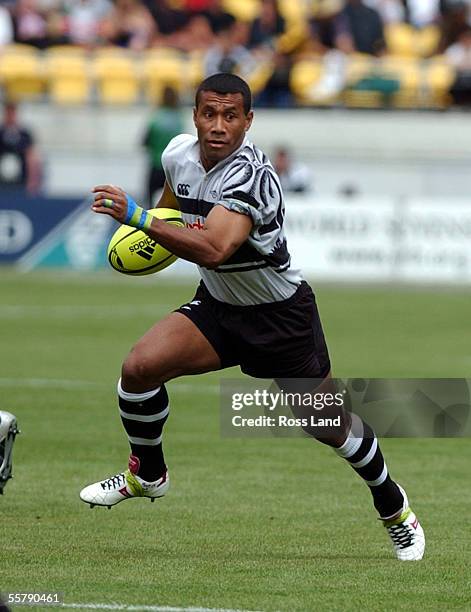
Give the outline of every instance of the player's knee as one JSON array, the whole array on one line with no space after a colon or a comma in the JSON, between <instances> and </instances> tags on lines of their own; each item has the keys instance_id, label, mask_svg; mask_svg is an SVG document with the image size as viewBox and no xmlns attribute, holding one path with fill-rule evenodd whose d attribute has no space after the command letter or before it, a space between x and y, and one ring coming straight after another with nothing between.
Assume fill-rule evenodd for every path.
<instances>
[{"instance_id":1,"label":"player's knee","mask_svg":"<svg viewBox=\"0 0 471 612\"><path fill-rule=\"evenodd\" d=\"M141 351L134 349L129 353L123 364L121 375L121 383L124 389L130 392L144 392L160 385L162 381L160 369L157 364Z\"/></svg>"}]
</instances>

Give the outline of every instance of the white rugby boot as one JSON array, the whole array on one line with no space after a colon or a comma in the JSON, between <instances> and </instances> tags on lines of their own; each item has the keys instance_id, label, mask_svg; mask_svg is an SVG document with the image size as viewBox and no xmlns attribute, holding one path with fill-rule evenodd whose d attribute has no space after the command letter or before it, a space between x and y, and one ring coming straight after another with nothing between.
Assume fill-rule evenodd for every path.
<instances>
[{"instance_id":1,"label":"white rugby boot","mask_svg":"<svg viewBox=\"0 0 471 612\"><path fill-rule=\"evenodd\" d=\"M382 519L385 527L391 539L397 559L404 561L414 561L423 559L425 548L425 537L424 532L416 516L410 507L407 496L404 490L399 486L404 498L404 503L402 512L398 517L391 519Z\"/></svg>"},{"instance_id":2,"label":"white rugby boot","mask_svg":"<svg viewBox=\"0 0 471 612\"><path fill-rule=\"evenodd\" d=\"M2 495L5 486L9 479L12 478L12 453L16 435L20 433L17 424L17 419L12 413L0 410L0 495Z\"/></svg>"},{"instance_id":3,"label":"white rugby boot","mask_svg":"<svg viewBox=\"0 0 471 612\"><path fill-rule=\"evenodd\" d=\"M163 497L167 491L170 484L167 470L162 477L156 481L152 482L145 481L136 475L140 464L138 458L131 455L129 461L128 470L87 486L80 493L80 499L86 503L90 504L91 509L95 506L105 506L111 509L111 506L115 505L126 499L138 497L149 497L152 503L158 498Z\"/></svg>"}]
</instances>

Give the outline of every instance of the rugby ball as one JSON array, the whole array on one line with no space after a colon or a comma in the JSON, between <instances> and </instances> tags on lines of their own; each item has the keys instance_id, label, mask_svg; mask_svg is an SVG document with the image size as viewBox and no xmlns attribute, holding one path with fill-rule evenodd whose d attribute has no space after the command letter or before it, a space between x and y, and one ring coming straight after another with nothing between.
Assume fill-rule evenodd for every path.
<instances>
[{"instance_id":1,"label":"rugby ball","mask_svg":"<svg viewBox=\"0 0 471 612\"><path fill-rule=\"evenodd\" d=\"M121 273L135 276L152 274L164 269L174 262L178 258L142 231L126 225L121 225L113 235L108 246L108 260L112 268ZM184 227L180 211L166 208L149 209L147 212L157 218L161 219L170 224L180 227Z\"/></svg>"}]
</instances>

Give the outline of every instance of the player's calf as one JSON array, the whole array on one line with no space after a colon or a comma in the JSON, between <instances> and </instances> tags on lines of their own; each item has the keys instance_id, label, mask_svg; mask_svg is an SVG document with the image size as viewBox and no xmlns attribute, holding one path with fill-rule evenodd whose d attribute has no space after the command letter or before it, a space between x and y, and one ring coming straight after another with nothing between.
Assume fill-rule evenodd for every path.
<instances>
[{"instance_id":1,"label":"player's calf","mask_svg":"<svg viewBox=\"0 0 471 612\"><path fill-rule=\"evenodd\" d=\"M169 413L169 399L164 385L142 393L134 393L124 390L120 378L118 386L119 409L122 422L127 434L131 450L128 469L84 488L80 494L80 498L91 506L105 506L110 507L126 499L137 497L149 497L151 501L164 495L169 487L169 479L162 448L162 432Z\"/></svg>"},{"instance_id":2,"label":"player's calf","mask_svg":"<svg viewBox=\"0 0 471 612\"><path fill-rule=\"evenodd\" d=\"M137 461L136 474L147 481L155 481L165 473L166 469L162 446L162 432L169 413L169 398L164 384L158 387L142 393L133 393L125 390L121 378L118 384L119 409L122 422L128 437L132 455Z\"/></svg>"},{"instance_id":3,"label":"player's calf","mask_svg":"<svg viewBox=\"0 0 471 612\"><path fill-rule=\"evenodd\" d=\"M351 417L352 423L347 438L341 446L334 449L338 455L346 460L369 487L372 494L375 507L381 517L389 517L400 511L403 505L403 496L397 484L391 479L375 433L360 417L352 413Z\"/></svg>"},{"instance_id":4,"label":"player's calf","mask_svg":"<svg viewBox=\"0 0 471 612\"><path fill-rule=\"evenodd\" d=\"M347 438L341 446L334 449L338 455L345 459L370 488L375 507L388 532L393 544L396 556L400 560L420 560L423 556L425 548L425 540L424 533L415 515L410 508L406 493L390 476L376 436L371 428L359 417L352 413L352 423Z\"/></svg>"},{"instance_id":5,"label":"player's calf","mask_svg":"<svg viewBox=\"0 0 471 612\"><path fill-rule=\"evenodd\" d=\"M277 383L280 389L293 395L293 400L290 404L290 408L294 416L303 423L302 428L307 435L331 447L340 447L347 439L351 426L351 420L350 413L345 410L342 402L336 402L335 397L339 394L334 381L329 374L323 379L308 378L304 379L277 379ZM303 397L310 394L313 399L308 403L294 401L297 396ZM314 400L316 397L323 403L321 409Z\"/></svg>"}]
</instances>

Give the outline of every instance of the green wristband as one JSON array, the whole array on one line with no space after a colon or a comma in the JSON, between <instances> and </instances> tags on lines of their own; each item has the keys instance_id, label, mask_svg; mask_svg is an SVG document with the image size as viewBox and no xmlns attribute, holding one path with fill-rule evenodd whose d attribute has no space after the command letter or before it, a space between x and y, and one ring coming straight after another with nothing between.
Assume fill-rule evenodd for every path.
<instances>
[{"instance_id":1,"label":"green wristband","mask_svg":"<svg viewBox=\"0 0 471 612\"><path fill-rule=\"evenodd\" d=\"M152 221L152 216L145 210L141 207L137 205L135 201L127 194L127 199L128 207L126 217L124 223L138 229L146 230L150 228Z\"/></svg>"},{"instance_id":2,"label":"green wristband","mask_svg":"<svg viewBox=\"0 0 471 612\"><path fill-rule=\"evenodd\" d=\"M141 207L137 206L128 224L139 229L143 229L144 230L149 229L152 222L152 216L145 210Z\"/></svg>"}]
</instances>

